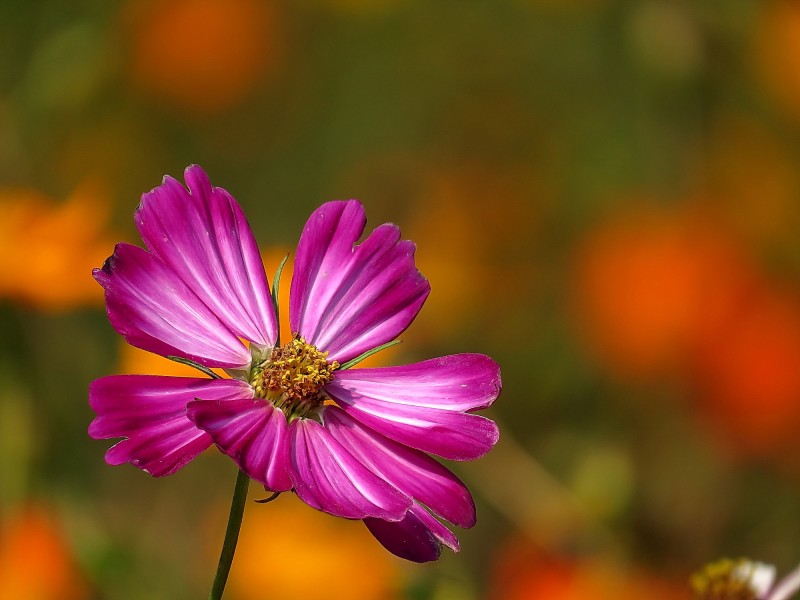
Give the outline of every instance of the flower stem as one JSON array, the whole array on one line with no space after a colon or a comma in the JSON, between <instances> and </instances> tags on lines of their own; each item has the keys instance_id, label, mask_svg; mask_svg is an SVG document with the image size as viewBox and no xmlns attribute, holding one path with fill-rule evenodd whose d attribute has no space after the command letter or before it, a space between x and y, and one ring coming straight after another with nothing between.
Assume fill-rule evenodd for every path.
<instances>
[{"instance_id":1,"label":"flower stem","mask_svg":"<svg viewBox=\"0 0 800 600\"><path fill-rule=\"evenodd\" d=\"M216 574L208 600L221 600L230 570L237 543L245 506L250 478L239 469L237 476L225 537Z\"/></svg>"}]
</instances>

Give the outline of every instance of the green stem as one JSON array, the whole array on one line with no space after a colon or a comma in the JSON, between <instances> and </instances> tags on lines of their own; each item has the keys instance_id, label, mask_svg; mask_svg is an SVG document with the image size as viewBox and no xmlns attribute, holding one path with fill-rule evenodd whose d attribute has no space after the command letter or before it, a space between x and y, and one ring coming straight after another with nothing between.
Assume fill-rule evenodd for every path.
<instances>
[{"instance_id":1,"label":"green stem","mask_svg":"<svg viewBox=\"0 0 800 600\"><path fill-rule=\"evenodd\" d=\"M250 478L240 470L237 475L226 532L216 574L208 600L221 600L231 567L237 543L245 506Z\"/></svg>"},{"instance_id":2,"label":"green stem","mask_svg":"<svg viewBox=\"0 0 800 600\"><path fill-rule=\"evenodd\" d=\"M221 379L221 377L208 368L188 359L176 356L170 355L165 358L167 358L178 363L187 365L201 371L213 379Z\"/></svg>"},{"instance_id":3,"label":"green stem","mask_svg":"<svg viewBox=\"0 0 800 600\"><path fill-rule=\"evenodd\" d=\"M394 340L367 351L355 358L343 364L339 368L339 370L345 370L350 368L361 362L367 358L383 350L398 344L403 340L396 339Z\"/></svg>"}]
</instances>

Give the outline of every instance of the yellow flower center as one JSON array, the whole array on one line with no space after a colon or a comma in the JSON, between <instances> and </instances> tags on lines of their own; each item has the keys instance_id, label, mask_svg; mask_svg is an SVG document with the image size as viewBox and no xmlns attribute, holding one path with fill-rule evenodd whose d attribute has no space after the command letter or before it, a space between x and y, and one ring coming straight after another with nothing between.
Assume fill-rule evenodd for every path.
<instances>
[{"instance_id":1,"label":"yellow flower center","mask_svg":"<svg viewBox=\"0 0 800 600\"><path fill-rule=\"evenodd\" d=\"M340 366L336 361L327 362L328 352L321 352L314 346L308 343L301 337L295 337L292 341L279 348L274 348L268 358L254 368L250 378L257 397L266 399L286 413L287 417L293 418L306 416L323 403L325 396L321 391L322 387L334 379L333 371Z\"/></svg>"},{"instance_id":2,"label":"yellow flower center","mask_svg":"<svg viewBox=\"0 0 800 600\"><path fill-rule=\"evenodd\" d=\"M758 594L752 581L758 564L746 559L723 559L708 565L691 577L691 585L698 600L758 600Z\"/></svg>"}]
</instances>

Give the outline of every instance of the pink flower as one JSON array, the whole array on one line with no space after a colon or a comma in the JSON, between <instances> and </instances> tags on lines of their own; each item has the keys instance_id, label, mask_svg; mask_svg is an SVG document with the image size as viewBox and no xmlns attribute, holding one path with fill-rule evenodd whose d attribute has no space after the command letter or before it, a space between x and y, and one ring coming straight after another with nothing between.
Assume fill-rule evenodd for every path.
<instances>
[{"instance_id":1,"label":"pink flower","mask_svg":"<svg viewBox=\"0 0 800 600\"><path fill-rule=\"evenodd\" d=\"M232 379L187 378L144 375L116 375L94 381L88 399L97 416L88 429L94 439L125 438L107 451L106 462L115 465L128 462L157 477L174 473L213 443L253 479L271 491L293 491L308 505L337 516L362 520L377 539L393 553L418 563L438 559L443 544L457 552L458 540L438 518L465 528L476 524L474 501L462 481L426 453L454 460L472 460L484 455L499 440L495 422L472 413L493 403L502 388L498 364L483 354L458 354L398 367L349 369L348 362L397 338L413 321L430 291L429 283L415 268L413 242L401 241L398 227L384 223L359 245L366 221L364 207L355 200L325 203L311 215L303 231L297 251L290 295L290 323L294 338L278 348L278 320L256 242L239 205L224 189L212 187L203 169L193 165L184 172L188 190L171 177L143 197L134 218L147 250L120 242L95 278L104 288L110 324L131 344L150 352L190 360L205 367L226 369Z\"/></svg>"}]
</instances>

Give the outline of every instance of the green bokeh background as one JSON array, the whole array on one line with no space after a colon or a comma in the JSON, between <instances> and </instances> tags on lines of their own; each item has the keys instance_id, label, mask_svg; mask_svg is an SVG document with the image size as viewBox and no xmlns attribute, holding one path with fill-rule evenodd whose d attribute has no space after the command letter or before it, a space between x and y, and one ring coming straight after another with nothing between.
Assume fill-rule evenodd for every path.
<instances>
[{"instance_id":1,"label":"green bokeh background","mask_svg":"<svg viewBox=\"0 0 800 600\"><path fill-rule=\"evenodd\" d=\"M99 182L111 214L104 235L138 244L131 216L141 194L195 162L239 200L263 248L293 248L309 212L329 199L359 198L367 208L370 227L391 220L418 243L419 264L431 280L432 296L391 361L401 363L459 351L485 352L503 365L504 393L487 414L499 421L504 435L497 449L478 463L452 465L476 494L478 527L459 534L463 550L425 567L398 564L405 596L416 599L500 598L497 570L509 539L526 540L541 556L577 562L595 556L682 586L694 568L722 555L747 555L789 569L800 559L800 445L785 438L756 452L738 450L737 435L716 424L689 367L634 376L614 369L584 333L573 277L583 240L611 215L635 214L644 206L670 214L698 207L707 222L731 234L764 280L779 283L789 303L800 307L800 271L798 159L800 155L799 57L786 56L785 88L769 77L770 15L795 4L749 0L516 0L270 1L260 52L271 54L231 99L214 108L172 98L135 73L137 35L166 14L166 5L113 1L4 1L0 6L0 185L5 190L34 189L62 204L85 181ZM222 529L210 514L227 503L236 473L231 463L213 451L171 478L154 480L131 466L109 467L102 460L108 444L88 439L87 387L93 379L119 370L120 341L105 319L99 285L95 299L51 310L9 292L0 302L0 534L26 504L45 504L57 518L90 598L201 598L209 585ZM786 195L773 199L769 164L754 145L752 160L768 169L740 175L763 193L743 208L724 183L741 165L712 166L730 141L739 140L738 122L764 133L787 168ZM756 399L740 413L789 409ZM749 229L748 213L766 214L764 227ZM215 50L209 54L185 55L186 65L209 60ZM281 566L265 562L264 569L281 578ZM9 253L17 242L8 238L0 248ZM219 85L210 66L206 86ZM189 86L174 72L175 87Z\"/></svg>"}]
</instances>

